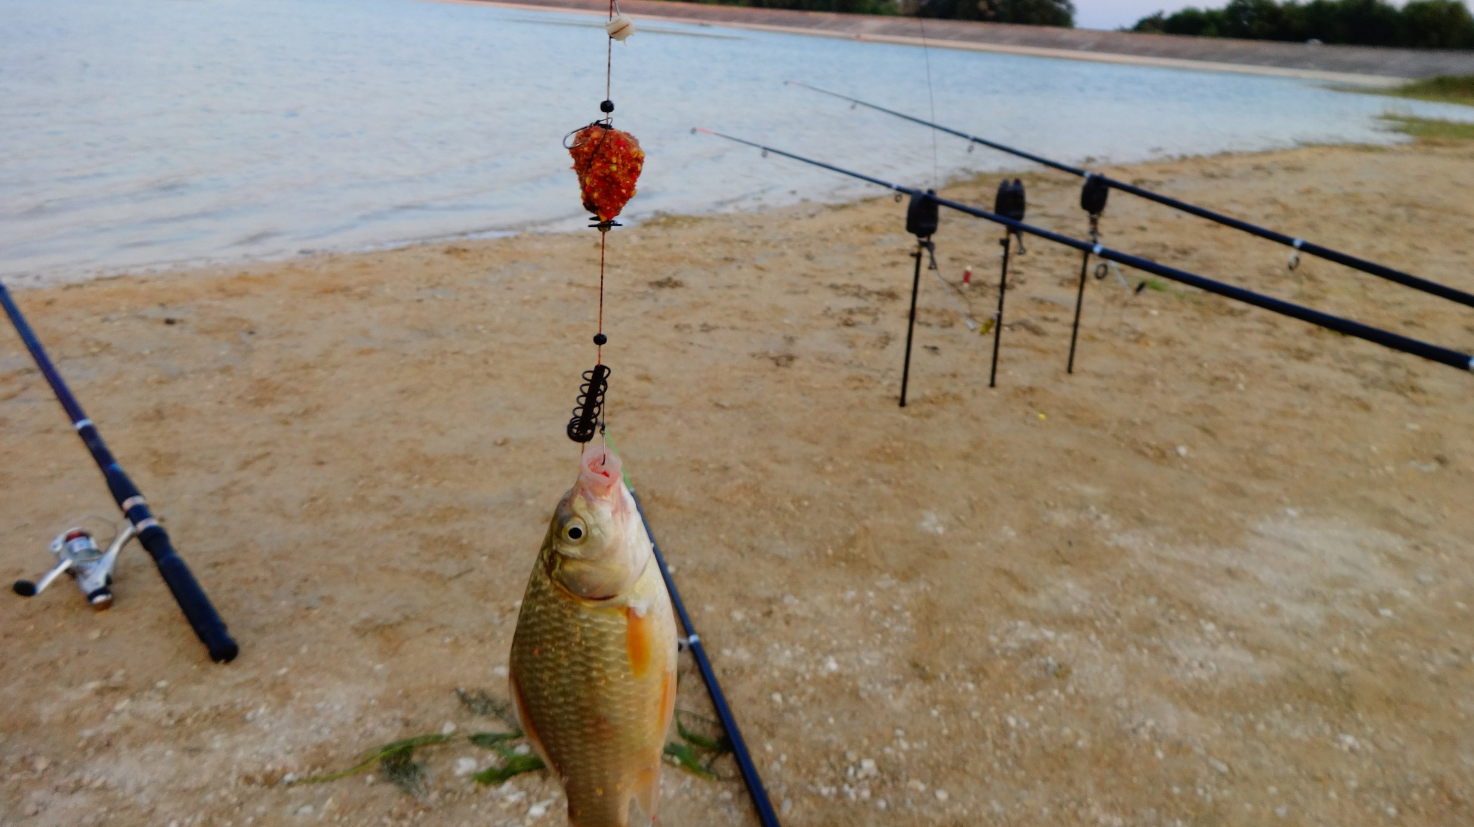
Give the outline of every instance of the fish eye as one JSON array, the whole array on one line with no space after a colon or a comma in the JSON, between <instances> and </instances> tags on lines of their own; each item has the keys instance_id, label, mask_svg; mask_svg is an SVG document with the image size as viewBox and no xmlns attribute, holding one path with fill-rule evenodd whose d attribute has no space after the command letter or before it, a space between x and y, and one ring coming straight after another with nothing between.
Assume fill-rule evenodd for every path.
<instances>
[{"instance_id":1,"label":"fish eye","mask_svg":"<svg viewBox=\"0 0 1474 827\"><path fill-rule=\"evenodd\" d=\"M567 541L575 543L579 542L587 536L587 528L581 519L575 517L566 524L562 532L563 538Z\"/></svg>"}]
</instances>

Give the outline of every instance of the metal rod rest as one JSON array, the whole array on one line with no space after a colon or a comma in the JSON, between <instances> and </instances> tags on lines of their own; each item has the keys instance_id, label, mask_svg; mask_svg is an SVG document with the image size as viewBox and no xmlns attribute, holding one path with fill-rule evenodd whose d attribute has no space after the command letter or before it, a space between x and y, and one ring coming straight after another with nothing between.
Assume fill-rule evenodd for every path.
<instances>
[{"instance_id":1,"label":"metal rod rest","mask_svg":"<svg viewBox=\"0 0 1474 827\"><path fill-rule=\"evenodd\" d=\"M1069 355L1067 365L1067 374L1073 374L1073 368L1084 294L1086 283L1090 254L1087 250L1082 255L1081 271L1073 320Z\"/></svg>"},{"instance_id":2,"label":"metal rod rest","mask_svg":"<svg viewBox=\"0 0 1474 827\"><path fill-rule=\"evenodd\" d=\"M907 392L911 360L913 339L920 277L924 247L922 243L918 241L918 248L913 254L916 260L914 274L903 368L903 373L899 404L903 409L906 405Z\"/></svg>"},{"instance_id":3,"label":"metal rod rest","mask_svg":"<svg viewBox=\"0 0 1474 827\"><path fill-rule=\"evenodd\" d=\"M1011 233L1006 232L1000 242L1003 249L999 288L998 305L994 328L994 340L989 382L989 388L996 387L996 377L1001 341L1001 332L1003 327L1004 307L1010 251Z\"/></svg>"},{"instance_id":4,"label":"metal rod rest","mask_svg":"<svg viewBox=\"0 0 1474 827\"><path fill-rule=\"evenodd\" d=\"M1474 356L1431 344L1203 277L1199 275L1023 223L968 205L930 195L938 205L999 224L1021 233L1025 233L1143 271L1332 330L1466 371L1474 371ZM752 142L706 130L697 130L872 183L897 192L914 195L920 191Z\"/></svg>"}]
</instances>

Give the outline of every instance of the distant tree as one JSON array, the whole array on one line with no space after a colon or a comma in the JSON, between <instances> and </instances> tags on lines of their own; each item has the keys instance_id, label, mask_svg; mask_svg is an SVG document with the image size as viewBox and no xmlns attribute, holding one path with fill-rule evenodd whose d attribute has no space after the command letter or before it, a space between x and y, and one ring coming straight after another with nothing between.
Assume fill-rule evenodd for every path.
<instances>
[{"instance_id":1,"label":"distant tree","mask_svg":"<svg viewBox=\"0 0 1474 827\"><path fill-rule=\"evenodd\" d=\"M1403 7L1401 14L1401 39L1403 45L1424 48L1474 48L1474 17L1467 6L1458 0L1412 0Z\"/></svg>"},{"instance_id":2,"label":"distant tree","mask_svg":"<svg viewBox=\"0 0 1474 827\"><path fill-rule=\"evenodd\" d=\"M1074 26L1075 5L1071 0L979 0L978 5L981 19L997 22L1030 25L1064 27L1069 28Z\"/></svg>"},{"instance_id":3,"label":"distant tree","mask_svg":"<svg viewBox=\"0 0 1474 827\"><path fill-rule=\"evenodd\" d=\"M1249 39L1284 39L1288 23L1286 11L1290 6L1282 7L1273 0L1231 0L1222 12L1223 20L1222 36Z\"/></svg>"},{"instance_id":4,"label":"distant tree","mask_svg":"<svg viewBox=\"0 0 1474 827\"><path fill-rule=\"evenodd\" d=\"M696 1L720 5L726 5L810 11L829 11L849 13L886 15L899 13L896 0L698 0Z\"/></svg>"},{"instance_id":5,"label":"distant tree","mask_svg":"<svg viewBox=\"0 0 1474 827\"><path fill-rule=\"evenodd\" d=\"M1075 8L1072 0L920 0L920 2L904 4L901 8L903 13L929 18L956 19L1046 26L1073 27Z\"/></svg>"},{"instance_id":6,"label":"distant tree","mask_svg":"<svg viewBox=\"0 0 1474 827\"><path fill-rule=\"evenodd\" d=\"M1313 39L1326 43L1442 48L1474 48L1474 17L1460 0L1411 0L1400 10L1385 0L1312 0L1303 4L1297 0L1230 0L1224 8L1207 10L1191 7L1169 14L1159 12L1139 20L1131 30L1139 32L1302 42Z\"/></svg>"}]
</instances>

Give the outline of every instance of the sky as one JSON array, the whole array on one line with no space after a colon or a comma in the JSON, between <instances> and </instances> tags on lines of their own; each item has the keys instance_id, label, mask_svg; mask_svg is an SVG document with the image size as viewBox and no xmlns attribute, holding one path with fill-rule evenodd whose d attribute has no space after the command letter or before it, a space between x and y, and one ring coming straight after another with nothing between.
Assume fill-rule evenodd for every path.
<instances>
[{"instance_id":1,"label":"sky","mask_svg":"<svg viewBox=\"0 0 1474 827\"><path fill-rule=\"evenodd\" d=\"M1195 2L1188 0L1074 0L1076 10L1075 25L1080 28L1087 28L1112 30L1133 25L1136 21L1157 11L1174 11L1191 5L1206 8L1222 7L1228 0L1199 0ZM1398 0L1393 0L1395 4L1402 5ZM1466 4L1474 5L1466 0Z\"/></svg>"}]
</instances>

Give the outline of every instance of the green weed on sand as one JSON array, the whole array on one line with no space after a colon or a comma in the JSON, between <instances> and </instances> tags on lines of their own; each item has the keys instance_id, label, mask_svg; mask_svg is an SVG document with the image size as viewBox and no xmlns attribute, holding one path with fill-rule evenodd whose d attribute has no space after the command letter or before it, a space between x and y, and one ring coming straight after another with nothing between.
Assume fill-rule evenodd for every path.
<instances>
[{"instance_id":1,"label":"green weed on sand","mask_svg":"<svg viewBox=\"0 0 1474 827\"><path fill-rule=\"evenodd\" d=\"M377 765L385 778L406 793L418 798L424 794L427 779L426 762L415 760L416 750L462 740L494 753L497 761L471 776L480 785L498 785L517 775L546 769L544 763L525 745L514 745L525 736L517 726L509 704L484 691L456 689L456 695L465 709L474 714L497 719L508 727L508 731L480 732L458 737L451 734L428 734L398 740L363 753L355 764L342 771L305 778L294 783L313 784L334 781L364 772ZM716 760L731 753L731 744L717 722L677 709L676 724L678 740L665 745L665 760L693 776L709 780L727 780L714 767Z\"/></svg>"},{"instance_id":2,"label":"green weed on sand","mask_svg":"<svg viewBox=\"0 0 1474 827\"><path fill-rule=\"evenodd\" d=\"M1383 120L1389 123L1393 129L1420 140L1446 142L1474 140L1474 123L1466 123L1434 119L1428 119L1396 115L1384 115Z\"/></svg>"},{"instance_id":3,"label":"green weed on sand","mask_svg":"<svg viewBox=\"0 0 1474 827\"><path fill-rule=\"evenodd\" d=\"M1409 82L1386 93L1396 96L1428 101L1474 105L1474 75L1444 75Z\"/></svg>"}]
</instances>

